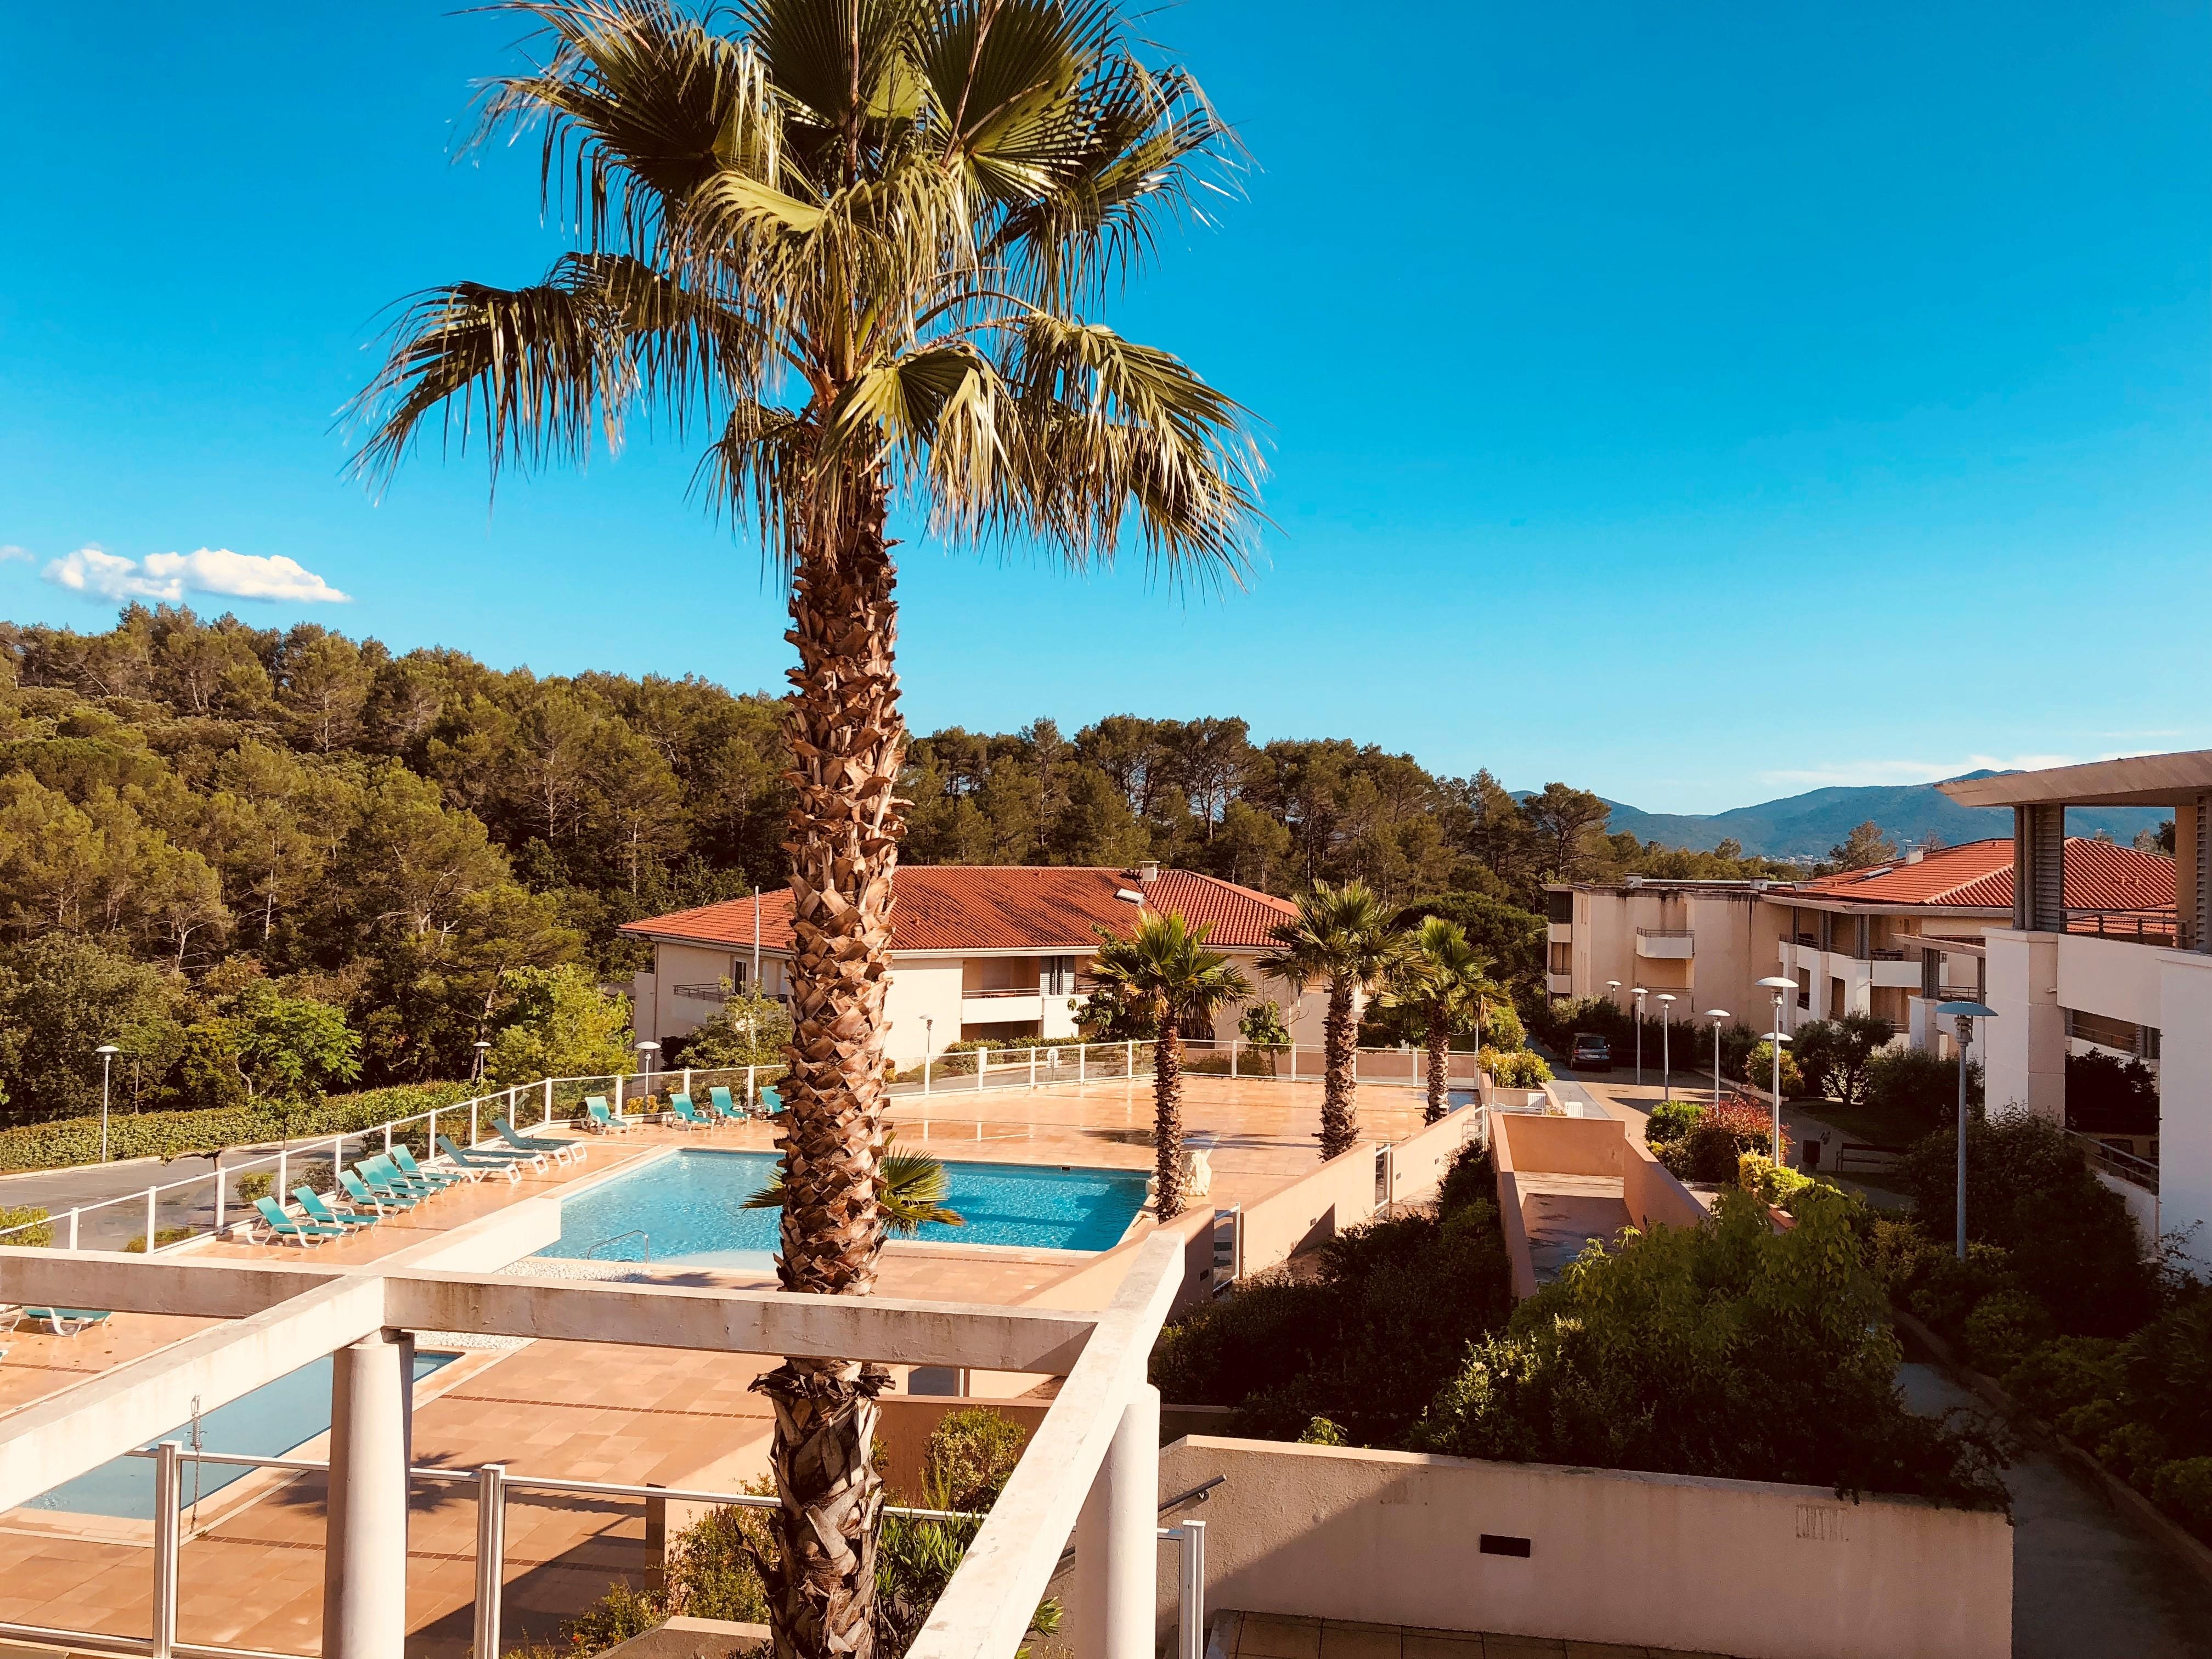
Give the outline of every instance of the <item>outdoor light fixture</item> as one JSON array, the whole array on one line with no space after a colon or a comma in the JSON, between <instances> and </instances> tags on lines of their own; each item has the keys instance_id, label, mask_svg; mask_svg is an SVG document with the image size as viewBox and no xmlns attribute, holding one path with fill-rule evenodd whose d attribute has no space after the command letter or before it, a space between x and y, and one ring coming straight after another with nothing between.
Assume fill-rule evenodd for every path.
<instances>
[{"instance_id":1,"label":"outdoor light fixture","mask_svg":"<svg viewBox=\"0 0 2212 1659\"><path fill-rule=\"evenodd\" d=\"M635 1045L641 1057L641 1068L645 1079L647 1094L652 1093L652 1081L658 1054L661 1046L657 1041L644 1040Z\"/></svg>"},{"instance_id":2,"label":"outdoor light fixture","mask_svg":"<svg viewBox=\"0 0 2212 1659\"><path fill-rule=\"evenodd\" d=\"M1674 994L1662 993L1656 1000L1660 1002L1662 1027L1662 1100L1671 1098L1671 1003L1677 1000Z\"/></svg>"},{"instance_id":3,"label":"outdoor light fixture","mask_svg":"<svg viewBox=\"0 0 2212 1659\"><path fill-rule=\"evenodd\" d=\"M1966 1251L1966 1144L1967 1125L1966 1050L1972 1040L1972 1020L1997 1018L1996 1011L1975 1000L1940 1002L1935 1012L1955 1017L1960 1051L1958 1057L1959 1079L1957 1125L1955 1250L1957 1259L1963 1262Z\"/></svg>"},{"instance_id":4,"label":"outdoor light fixture","mask_svg":"<svg viewBox=\"0 0 2212 1659\"><path fill-rule=\"evenodd\" d=\"M1636 1053L1636 1080L1638 1087L1642 1087L1641 1053L1642 1027L1644 1018L1644 1000L1648 994L1644 988L1638 987L1632 989L1635 1001Z\"/></svg>"},{"instance_id":5,"label":"outdoor light fixture","mask_svg":"<svg viewBox=\"0 0 2212 1659\"><path fill-rule=\"evenodd\" d=\"M479 1039L473 1044L476 1053L475 1069L471 1081L482 1079L485 1073L489 1048L491 1045L488 1040Z\"/></svg>"},{"instance_id":6,"label":"outdoor light fixture","mask_svg":"<svg viewBox=\"0 0 2212 1659\"><path fill-rule=\"evenodd\" d=\"M102 1098L100 1159L103 1164L107 1161L109 1151L109 1109L111 1070L113 1057L121 1052L118 1045L104 1044L94 1050L103 1060ZM148 1249L152 1247L150 1234Z\"/></svg>"},{"instance_id":7,"label":"outdoor light fixture","mask_svg":"<svg viewBox=\"0 0 2212 1659\"><path fill-rule=\"evenodd\" d=\"M1773 1118L1771 1149L1777 1165L1783 1164L1782 1140L1782 1092L1780 1079L1780 1047L1790 1039L1783 1033L1784 995L1798 988L1796 980L1778 975L1765 977L1757 981L1758 987L1772 990L1775 1015L1772 1031L1768 1035L1772 1054Z\"/></svg>"},{"instance_id":8,"label":"outdoor light fixture","mask_svg":"<svg viewBox=\"0 0 2212 1659\"><path fill-rule=\"evenodd\" d=\"M1705 1010L1705 1016L1714 1021L1714 1079L1713 1103L1717 1107L1721 1103L1721 1022L1730 1017L1729 1011L1723 1009Z\"/></svg>"}]
</instances>

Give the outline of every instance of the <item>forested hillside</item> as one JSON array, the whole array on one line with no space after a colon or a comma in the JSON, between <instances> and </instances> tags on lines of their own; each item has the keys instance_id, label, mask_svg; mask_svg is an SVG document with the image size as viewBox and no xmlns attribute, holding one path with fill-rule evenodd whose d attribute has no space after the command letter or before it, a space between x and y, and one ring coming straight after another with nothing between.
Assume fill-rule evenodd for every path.
<instances>
[{"instance_id":1,"label":"forested hillside","mask_svg":"<svg viewBox=\"0 0 2212 1659\"><path fill-rule=\"evenodd\" d=\"M452 649L392 653L306 623L283 632L134 605L105 634L0 624L0 1078L8 1119L54 1115L97 1103L99 1043L122 1046L128 1096L139 1107L222 1104L233 1098L467 1075L480 1037L501 1055L543 1053L510 1031L532 1018L590 1030L599 1053L616 1035L572 1006L644 963L621 922L782 881L780 699L686 679L496 671ZM912 745L910 861L1121 864L1148 855L1287 895L1315 878L1367 880L1395 904L1449 909L1526 985L1539 973L1538 884L1551 872L1736 874L1753 868L1722 854L1674 854L1603 834L1604 804L1562 783L1517 802L1488 775L1440 779L1407 757L1335 739L1252 743L1243 720L1153 720L1117 715L1066 737L1048 719L1004 736L944 730Z\"/></svg>"}]
</instances>

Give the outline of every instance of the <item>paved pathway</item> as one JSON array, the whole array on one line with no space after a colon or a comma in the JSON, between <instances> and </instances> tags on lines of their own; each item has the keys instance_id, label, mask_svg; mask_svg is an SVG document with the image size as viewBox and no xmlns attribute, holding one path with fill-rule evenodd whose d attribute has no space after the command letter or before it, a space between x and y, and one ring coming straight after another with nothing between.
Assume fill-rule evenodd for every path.
<instances>
[{"instance_id":1,"label":"paved pathway","mask_svg":"<svg viewBox=\"0 0 2212 1659\"><path fill-rule=\"evenodd\" d=\"M2014 1653L2016 1659L2212 1659L2212 1587L2116 1510L2093 1480L2048 1454L2031 1450L2005 1473L2014 1502ZM1987 1417L1987 1405L1930 1364L1901 1366L1899 1378L1911 1407L1930 1415L1959 1407Z\"/></svg>"}]
</instances>

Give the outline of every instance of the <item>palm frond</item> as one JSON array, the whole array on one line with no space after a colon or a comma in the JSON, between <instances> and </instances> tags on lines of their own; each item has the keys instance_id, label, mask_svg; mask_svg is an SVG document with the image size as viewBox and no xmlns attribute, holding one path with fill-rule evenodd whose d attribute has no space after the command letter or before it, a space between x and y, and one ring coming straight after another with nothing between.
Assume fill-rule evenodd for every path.
<instances>
[{"instance_id":1,"label":"palm frond","mask_svg":"<svg viewBox=\"0 0 2212 1659\"><path fill-rule=\"evenodd\" d=\"M924 1225L965 1226L965 1218L945 1204L949 1193L949 1175L943 1164L925 1155L896 1151L895 1136L888 1136L878 1168L878 1212L890 1233L904 1238L916 1236ZM786 1194L782 1169L780 1165L765 1186L741 1201L742 1209L775 1209L783 1207Z\"/></svg>"}]
</instances>

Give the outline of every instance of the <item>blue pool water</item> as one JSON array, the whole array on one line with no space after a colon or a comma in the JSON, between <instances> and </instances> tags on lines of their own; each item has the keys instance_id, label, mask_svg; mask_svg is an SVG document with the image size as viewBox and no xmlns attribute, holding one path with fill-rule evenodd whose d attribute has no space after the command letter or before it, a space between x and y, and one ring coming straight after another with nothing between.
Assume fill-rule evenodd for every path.
<instances>
[{"instance_id":1,"label":"blue pool water","mask_svg":"<svg viewBox=\"0 0 2212 1659\"><path fill-rule=\"evenodd\" d=\"M201 1417L200 1444L204 1450L280 1457L329 1430L333 1360L326 1355ZM149 1521L153 1516L154 1464L148 1459L118 1456L30 1500L25 1508ZM196 1487L193 1465L187 1463L182 1472L182 1503L188 1507L197 1496L204 1500L252 1472L246 1468L210 1463L199 1466ZM417 1352L412 1375L418 1381L460 1357L453 1352ZM191 1425L185 1424L153 1439L174 1439L191 1447Z\"/></svg>"},{"instance_id":2,"label":"blue pool water","mask_svg":"<svg viewBox=\"0 0 2212 1659\"><path fill-rule=\"evenodd\" d=\"M688 1149L562 1203L562 1234L541 1256L665 1262L766 1268L777 1245L781 1211L743 1209L743 1200L768 1185L779 1164L775 1154ZM1116 1245L1145 1201L1146 1176L1128 1171L948 1161L948 1206L965 1218L966 1226L926 1224L918 1237L926 1241L1095 1251Z\"/></svg>"}]
</instances>

